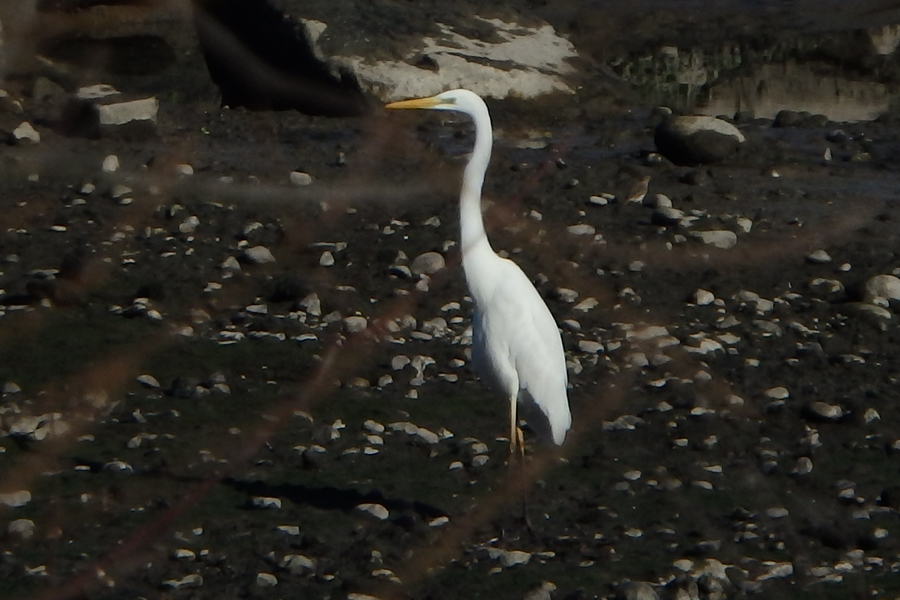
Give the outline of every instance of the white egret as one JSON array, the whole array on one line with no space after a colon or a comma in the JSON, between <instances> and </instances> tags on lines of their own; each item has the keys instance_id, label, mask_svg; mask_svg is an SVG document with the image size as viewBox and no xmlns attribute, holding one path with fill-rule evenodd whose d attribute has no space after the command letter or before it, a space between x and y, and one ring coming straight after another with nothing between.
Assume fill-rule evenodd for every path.
<instances>
[{"instance_id":1,"label":"white egret","mask_svg":"<svg viewBox=\"0 0 900 600\"><path fill-rule=\"evenodd\" d=\"M385 108L446 110L464 113L474 120L476 136L474 149L464 172L460 197L461 254L463 267L469 290L474 301L472 361L476 371L484 379L506 393L510 403L510 452L524 452L520 431L517 426L517 402L532 403L545 415L554 443L561 445L572 422L567 397L567 372L561 336L553 316L530 280L515 263L496 254L487 239L482 216L481 191L492 148L492 128L488 108L478 94L459 88L432 97L389 103Z\"/></svg>"}]
</instances>

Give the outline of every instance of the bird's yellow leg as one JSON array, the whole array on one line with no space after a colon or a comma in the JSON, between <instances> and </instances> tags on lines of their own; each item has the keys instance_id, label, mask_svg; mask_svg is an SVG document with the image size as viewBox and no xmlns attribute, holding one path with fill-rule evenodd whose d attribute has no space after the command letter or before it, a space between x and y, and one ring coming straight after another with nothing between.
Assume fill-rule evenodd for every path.
<instances>
[{"instance_id":1,"label":"bird's yellow leg","mask_svg":"<svg viewBox=\"0 0 900 600\"><path fill-rule=\"evenodd\" d=\"M517 397L513 395L510 401L510 438L509 436L510 444L509 452L511 458L516 453L517 445L519 441L519 429L517 426Z\"/></svg>"},{"instance_id":2,"label":"bird's yellow leg","mask_svg":"<svg viewBox=\"0 0 900 600\"><path fill-rule=\"evenodd\" d=\"M524 436L523 431L520 427L516 426L515 430L519 453L521 458L524 460L525 455Z\"/></svg>"}]
</instances>

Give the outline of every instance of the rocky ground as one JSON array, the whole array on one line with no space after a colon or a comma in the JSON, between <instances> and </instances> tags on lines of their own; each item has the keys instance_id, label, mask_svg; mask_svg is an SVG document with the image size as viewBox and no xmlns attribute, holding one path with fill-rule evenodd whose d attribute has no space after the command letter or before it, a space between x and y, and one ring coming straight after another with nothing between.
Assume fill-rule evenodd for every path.
<instances>
[{"instance_id":1,"label":"rocky ground","mask_svg":"<svg viewBox=\"0 0 900 600\"><path fill-rule=\"evenodd\" d=\"M474 136L464 117L419 113L331 119L161 102L156 135L140 139L70 137L37 124L40 141L11 141L0 156L0 378L2 401L0 596L15 598L224 598L524 598L735 598L761 593L773 598L900 597L900 448L898 290L900 119L853 124L807 119L736 121L747 141L726 163L710 167L679 167L653 153L657 113L590 90L533 102L490 102L498 135L486 187L488 230L495 249L515 259L537 284L562 327L569 366L574 427L560 451L530 441L525 464L507 465L506 404L467 370L470 304L458 263L456 199L459 171ZM12 87L24 110L0 112L0 128L9 133L43 109ZM628 202L633 187L650 177L644 200Z\"/></svg>"}]
</instances>

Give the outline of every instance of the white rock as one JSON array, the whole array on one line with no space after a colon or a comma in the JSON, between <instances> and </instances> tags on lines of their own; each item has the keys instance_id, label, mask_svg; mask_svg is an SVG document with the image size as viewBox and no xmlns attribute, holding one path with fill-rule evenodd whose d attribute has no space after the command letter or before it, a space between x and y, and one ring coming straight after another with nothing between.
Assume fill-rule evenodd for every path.
<instances>
[{"instance_id":1,"label":"white rock","mask_svg":"<svg viewBox=\"0 0 900 600\"><path fill-rule=\"evenodd\" d=\"M14 394L21 393L22 389L17 383L13 382L5 382L0 390L3 395L10 395Z\"/></svg>"},{"instance_id":2,"label":"white rock","mask_svg":"<svg viewBox=\"0 0 900 600\"><path fill-rule=\"evenodd\" d=\"M249 314L262 316L268 314L268 306L265 304L253 304L245 307L245 312Z\"/></svg>"},{"instance_id":3,"label":"white rock","mask_svg":"<svg viewBox=\"0 0 900 600\"><path fill-rule=\"evenodd\" d=\"M334 265L336 261L331 251L326 250L321 254L319 261L319 266L329 267Z\"/></svg>"},{"instance_id":4,"label":"white rock","mask_svg":"<svg viewBox=\"0 0 900 600\"><path fill-rule=\"evenodd\" d=\"M445 259L439 252L426 252L416 257L411 264L411 272L420 275L431 275L445 268Z\"/></svg>"},{"instance_id":5,"label":"white rock","mask_svg":"<svg viewBox=\"0 0 900 600\"><path fill-rule=\"evenodd\" d=\"M895 301L900 300L900 278L892 275L876 275L868 280L865 285L865 301L874 304L878 304L877 300Z\"/></svg>"},{"instance_id":6,"label":"white rock","mask_svg":"<svg viewBox=\"0 0 900 600\"><path fill-rule=\"evenodd\" d=\"M179 164L175 165L175 171L179 174L185 176L190 176L194 174L194 169L190 164L184 163Z\"/></svg>"},{"instance_id":7,"label":"white rock","mask_svg":"<svg viewBox=\"0 0 900 600\"><path fill-rule=\"evenodd\" d=\"M778 400L782 400L786 399L790 397L790 393L785 387L781 386L777 386L766 390L763 392L765 396L771 399Z\"/></svg>"},{"instance_id":8,"label":"white rock","mask_svg":"<svg viewBox=\"0 0 900 600\"><path fill-rule=\"evenodd\" d=\"M200 221L197 216L191 215L186 218L179 226L179 232L187 234L188 233L193 233L199 225Z\"/></svg>"},{"instance_id":9,"label":"white rock","mask_svg":"<svg viewBox=\"0 0 900 600\"><path fill-rule=\"evenodd\" d=\"M265 509L282 509L282 504L281 499L276 497L254 497L250 500L253 507Z\"/></svg>"},{"instance_id":10,"label":"white rock","mask_svg":"<svg viewBox=\"0 0 900 600\"><path fill-rule=\"evenodd\" d=\"M482 96L501 98L511 96L526 98L555 91L570 91L571 87L565 76L574 70L567 60L578 56L574 46L546 23L531 18L528 25L472 15L471 21L458 31L454 27L438 21L434 23L436 33L415 40L412 48L401 49L401 55L426 56L438 67L432 70L422 68L407 60L373 60L365 55L330 57L352 69L365 87L378 92L384 101L432 95L466 82L467 88ZM490 30L490 37L470 32ZM384 44L383 40L373 39L372 44Z\"/></svg>"},{"instance_id":11,"label":"white rock","mask_svg":"<svg viewBox=\"0 0 900 600\"><path fill-rule=\"evenodd\" d=\"M745 141L744 134L736 127L730 123L714 117L702 116L679 116L671 119L668 124L672 130L684 136L691 136L697 133L708 131L712 131L725 136L731 137L742 143Z\"/></svg>"},{"instance_id":12,"label":"white rock","mask_svg":"<svg viewBox=\"0 0 900 600\"><path fill-rule=\"evenodd\" d=\"M874 321L878 321L880 322L892 320L892 315L890 311L882 306L866 303L849 303L844 306L845 308L857 311L861 315L870 317ZM873 298L873 301L883 300L881 298Z\"/></svg>"},{"instance_id":13,"label":"white rock","mask_svg":"<svg viewBox=\"0 0 900 600\"><path fill-rule=\"evenodd\" d=\"M312 184L312 177L308 173L296 171L292 171L289 176L290 181L293 185L300 186L306 186Z\"/></svg>"},{"instance_id":14,"label":"white rock","mask_svg":"<svg viewBox=\"0 0 900 600\"><path fill-rule=\"evenodd\" d=\"M178 548L172 553L173 558L181 560L188 560L192 561L196 559L196 553L188 548Z\"/></svg>"},{"instance_id":15,"label":"white rock","mask_svg":"<svg viewBox=\"0 0 900 600\"><path fill-rule=\"evenodd\" d=\"M297 554L290 554L284 556L280 566L289 570L292 575L302 575L308 573L315 572L317 565L317 561L306 556Z\"/></svg>"},{"instance_id":16,"label":"white rock","mask_svg":"<svg viewBox=\"0 0 900 600\"><path fill-rule=\"evenodd\" d=\"M93 100L119 94L120 92L111 85L107 84L94 84L96 85L85 86L78 89L75 94L78 99L87 100Z\"/></svg>"},{"instance_id":17,"label":"white rock","mask_svg":"<svg viewBox=\"0 0 900 600\"><path fill-rule=\"evenodd\" d=\"M715 295L711 292L701 288L698 288L693 295L693 300L695 305L701 306L705 306L711 304L715 301Z\"/></svg>"},{"instance_id":18,"label":"white rock","mask_svg":"<svg viewBox=\"0 0 900 600\"><path fill-rule=\"evenodd\" d=\"M665 337L669 335L669 333L666 327L657 325L651 325L649 326L637 327L626 332L626 340L633 343L647 341Z\"/></svg>"},{"instance_id":19,"label":"white rock","mask_svg":"<svg viewBox=\"0 0 900 600\"><path fill-rule=\"evenodd\" d=\"M722 249L728 249L736 245L737 241L737 236L734 232L726 230L714 230L710 231L696 231L688 234L704 243Z\"/></svg>"},{"instance_id":20,"label":"white rock","mask_svg":"<svg viewBox=\"0 0 900 600\"><path fill-rule=\"evenodd\" d=\"M265 264L275 262L275 258L271 252L264 246L255 246L244 251L244 257L251 262L257 264Z\"/></svg>"},{"instance_id":21,"label":"white rock","mask_svg":"<svg viewBox=\"0 0 900 600\"><path fill-rule=\"evenodd\" d=\"M567 227L568 232L574 235L593 235L596 231L594 227L588 224L575 224Z\"/></svg>"},{"instance_id":22,"label":"white rock","mask_svg":"<svg viewBox=\"0 0 900 600\"><path fill-rule=\"evenodd\" d=\"M792 563L788 562L776 563L767 560L765 564L768 568L768 570L757 578L758 581L762 581L777 578L783 578L791 576L794 571Z\"/></svg>"},{"instance_id":23,"label":"white rock","mask_svg":"<svg viewBox=\"0 0 900 600\"><path fill-rule=\"evenodd\" d=\"M356 510L367 513L380 520L385 520L389 518L389 512L387 508L380 504L374 503L363 503L356 506Z\"/></svg>"},{"instance_id":24,"label":"white rock","mask_svg":"<svg viewBox=\"0 0 900 600\"><path fill-rule=\"evenodd\" d=\"M373 420L369 419L364 422L363 426L364 430L370 433L375 434L380 434L384 433L385 429L384 425Z\"/></svg>"},{"instance_id":25,"label":"white rock","mask_svg":"<svg viewBox=\"0 0 900 600\"><path fill-rule=\"evenodd\" d=\"M528 564L532 556L531 553L518 550L514 550L510 551L496 548L488 548L489 557L493 560L499 560L500 563L505 569L519 564Z\"/></svg>"},{"instance_id":26,"label":"white rock","mask_svg":"<svg viewBox=\"0 0 900 600\"><path fill-rule=\"evenodd\" d=\"M649 196L645 196L642 202L644 206L652 208L672 208L673 204L671 199L663 193L657 193L651 197Z\"/></svg>"},{"instance_id":27,"label":"white rock","mask_svg":"<svg viewBox=\"0 0 900 600\"><path fill-rule=\"evenodd\" d=\"M11 521L7 527L7 532L12 536L25 540L34 536L35 523L29 519L17 519L12 521Z\"/></svg>"},{"instance_id":28,"label":"white rock","mask_svg":"<svg viewBox=\"0 0 900 600\"><path fill-rule=\"evenodd\" d=\"M276 576L270 573L261 572L257 574L256 580L256 584L261 587L274 587L278 585L278 580Z\"/></svg>"},{"instance_id":29,"label":"white rock","mask_svg":"<svg viewBox=\"0 0 900 600\"><path fill-rule=\"evenodd\" d=\"M560 287L556 289L556 293L560 300L569 303L573 303L577 300L578 296L578 292L574 290L567 288Z\"/></svg>"},{"instance_id":30,"label":"white rock","mask_svg":"<svg viewBox=\"0 0 900 600\"><path fill-rule=\"evenodd\" d=\"M651 216L651 223L662 226L681 225L687 228L691 223L690 219L686 219L684 211L668 206L663 206L654 210Z\"/></svg>"},{"instance_id":31,"label":"white rock","mask_svg":"<svg viewBox=\"0 0 900 600\"><path fill-rule=\"evenodd\" d=\"M321 302L317 294L315 293L311 293L300 301L299 305L304 308L309 315L318 317L322 315Z\"/></svg>"},{"instance_id":32,"label":"white rock","mask_svg":"<svg viewBox=\"0 0 900 600\"><path fill-rule=\"evenodd\" d=\"M156 122L159 105L159 102L155 97L116 103L102 104L98 106L99 121L102 126L117 126L136 121L147 121Z\"/></svg>"},{"instance_id":33,"label":"white rock","mask_svg":"<svg viewBox=\"0 0 900 600\"><path fill-rule=\"evenodd\" d=\"M175 579L167 580L162 583L163 587L174 589L197 587L201 586L203 583L203 579L201 575L197 574L190 574L180 579Z\"/></svg>"},{"instance_id":34,"label":"white rock","mask_svg":"<svg viewBox=\"0 0 900 600\"><path fill-rule=\"evenodd\" d=\"M392 358L391 363L392 369L396 371L401 370L407 366L411 364L411 360L407 356L403 355L397 355Z\"/></svg>"},{"instance_id":35,"label":"white rock","mask_svg":"<svg viewBox=\"0 0 900 600\"><path fill-rule=\"evenodd\" d=\"M734 221L741 229L745 233L750 233L753 225L753 221L746 217L739 217Z\"/></svg>"},{"instance_id":36,"label":"white rock","mask_svg":"<svg viewBox=\"0 0 900 600\"><path fill-rule=\"evenodd\" d=\"M806 260L813 264L827 264L833 261L828 253L823 249L819 249L807 255Z\"/></svg>"},{"instance_id":37,"label":"white rock","mask_svg":"<svg viewBox=\"0 0 900 600\"><path fill-rule=\"evenodd\" d=\"M700 345L694 346L684 346L685 351L689 353L703 355L723 350L723 345L716 340L706 338L698 340Z\"/></svg>"},{"instance_id":38,"label":"white rock","mask_svg":"<svg viewBox=\"0 0 900 600\"><path fill-rule=\"evenodd\" d=\"M148 374L144 374L137 377L137 382L144 386L148 388L157 389L160 387L160 383L156 378Z\"/></svg>"},{"instance_id":39,"label":"white rock","mask_svg":"<svg viewBox=\"0 0 900 600\"><path fill-rule=\"evenodd\" d=\"M595 354L600 352L603 350L603 346L601 342L590 340L579 340L578 345L579 351L590 354Z\"/></svg>"},{"instance_id":40,"label":"white rock","mask_svg":"<svg viewBox=\"0 0 900 600\"><path fill-rule=\"evenodd\" d=\"M41 139L39 134L30 123L26 121L21 123L20 125L13 130L13 136L15 140L20 141L26 140L35 143L39 143Z\"/></svg>"},{"instance_id":41,"label":"white rock","mask_svg":"<svg viewBox=\"0 0 900 600\"><path fill-rule=\"evenodd\" d=\"M109 173L113 173L119 169L119 158L115 155L109 155L104 158L101 168L103 172Z\"/></svg>"},{"instance_id":42,"label":"white rock","mask_svg":"<svg viewBox=\"0 0 900 600\"><path fill-rule=\"evenodd\" d=\"M686 573L691 571L693 568L693 562L689 559L682 558L674 561L673 566L681 571Z\"/></svg>"},{"instance_id":43,"label":"white rock","mask_svg":"<svg viewBox=\"0 0 900 600\"><path fill-rule=\"evenodd\" d=\"M846 413L840 405L830 404L820 401L815 401L809 404L809 409L811 413L820 419L828 421L837 421L844 417Z\"/></svg>"},{"instance_id":44,"label":"white rock","mask_svg":"<svg viewBox=\"0 0 900 600\"><path fill-rule=\"evenodd\" d=\"M592 297L588 297L583 300L574 306L573 310L581 312L587 312L596 307L599 303L596 299Z\"/></svg>"},{"instance_id":45,"label":"white rock","mask_svg":"<svg viewBox=\"0 0 900 600\"><path fill-rule=\"evenodd\" d=\"M15 417L9 421L7 425L9 435L25 437L33 440L40 441L47 438L51 432L53 424L54 415L40 415L36 416L28 415Z\"/></svg>"},{"instance_id":46,"label":"white rock","mask_svg":"<svg viewBox=\"0 0 900 600\"><path fill-rule=\"evenodd\" d=\"M353 334L363 331L367 328L368 323L366 318L361 316L350 316L345 318L344 319L344 326L346 333Z\"/></svg>"},{"instance_id":47,"label":"white rock","mask_svg":"<svg viewBox=\"0 0 900 600\"><path fill-rule=\"evenodd\" d=\"M233 256L229 256L223 262L221 266L222 269L228 271L242 271L240 263L237 258Z\"/></svg>"},{"instance_id":48,"label":"white rock","mask_svg":"<svg viewBox=\"0 0 900 600\"><path fill-rule=\"evenodd\" d=\"M792 473L798 475L807 475L813 471L813 463L809 457L800 457L797 461Z\"/></svg>"},{"instance_id":49,"label":"white rock","mask_svg":"<svg viewBox=\"0 0 900 600\"><path fill-rule=\"evenodd\" d=\"M111 188L110 195L112 199L118 199L133 193L132 188L126 185L122 184L116 184Z\"/></svg>"},{"instance_id":50,"label":"white rock","mask_svg":"<svg viewBox=\"0 0 900 600\"><path fill-rule=\"evenodd\" d=\"M844 286L840 281L835 279L815 278L809 283L811 291L818 295L825 296L841 293L845 290Z\"/></svg>"}]
</instances>

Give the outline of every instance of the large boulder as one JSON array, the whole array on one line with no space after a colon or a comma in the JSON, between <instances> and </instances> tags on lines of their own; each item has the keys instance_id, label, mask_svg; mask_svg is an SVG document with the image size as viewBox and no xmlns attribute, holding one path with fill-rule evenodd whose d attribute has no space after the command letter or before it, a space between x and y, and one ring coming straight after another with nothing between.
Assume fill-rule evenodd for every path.
<instances>
[{"instance_id":1,"label":"large boulder","mask_svg":"<svg viewBox=\"0 0 900 600\"><path fill-rule=\"evenodd\" d=\"M693 166L719 162L731 156L746 139L734 125L717 118L708 116L675 116L664 121L656 128L654 141L658 151L675 164Z\"/></svg>"},{"instance_id":2,"label":"large boulder","mask_svg":"<svg viewBox=\"0 0 900 600\"><path fill-rule=\"evenodd\" d=\"M578 56L574 46L548 23L534 16L527 3L511 2L498 5L484 2L483 11L470 2L464 11L456 4L433 0L411 3L356 2L350 11L344 3L332 0L271 0L274 5L303 24L319 58L333 67L350 71L365 91L384 101L430 95L456 87L465 87L482 95L497 98L514 96L526 98L552 92L572 92L577 71L570 61Z\"/></svg>"}]
</instances>

